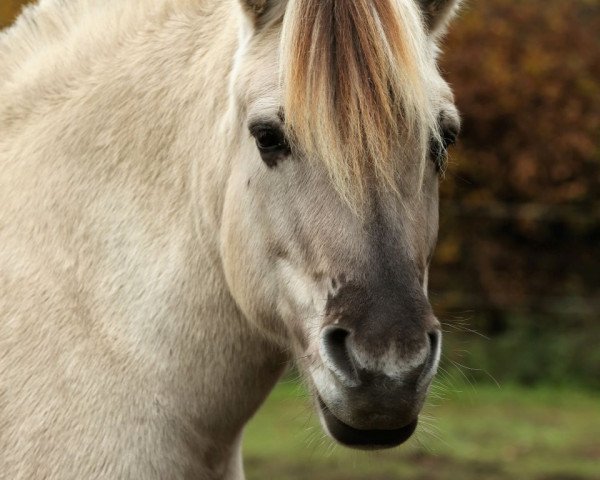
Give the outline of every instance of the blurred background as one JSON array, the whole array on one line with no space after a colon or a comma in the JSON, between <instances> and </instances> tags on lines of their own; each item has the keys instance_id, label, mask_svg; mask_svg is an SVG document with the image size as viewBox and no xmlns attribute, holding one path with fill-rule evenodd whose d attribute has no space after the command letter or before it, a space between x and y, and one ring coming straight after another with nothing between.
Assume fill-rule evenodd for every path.
<instances>
[{"instance_id":1,"label":"blurred background","mask_svg":"<svg viewBox=\"0 0 600 480\"><path fill-rule=\"evenodd\" d=\"M453 87L463 118L463 132L442 184L440 241L430 277L430 296L445 329L445 357L442 371L416 438L393 452L370 454L347 451L325 439L305 393L293 370L289 373L248 428L245 444L248 479L385 480L391 479L456 480L485 479L579 480L600 478L600 0L470 0L445 41L442 69ZM0 0L0 28L8 26L26 1Z\"/></svg>"}]
</instances>

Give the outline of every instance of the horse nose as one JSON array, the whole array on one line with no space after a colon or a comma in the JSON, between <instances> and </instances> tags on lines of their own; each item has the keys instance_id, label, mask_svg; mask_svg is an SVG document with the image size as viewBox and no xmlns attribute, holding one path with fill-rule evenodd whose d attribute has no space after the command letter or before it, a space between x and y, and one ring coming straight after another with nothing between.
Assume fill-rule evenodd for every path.
<instances>
[{"instance_id":1,"label":"horse nose","mask_svg":"<svg viewBox=\"0 0 600 480\"><path fill-rule=\"evenodd\" d=\"M427 332L423 347L417 351L402 355L398 349L391 349L379 354L371 354L358 347L360 339L355 338L355 332L344 326L333 325L325 327L321 332L320 353L324 364L345 387L356 387L369 382L374 378L381 377L406 384L412 384L417 391L426 388L436 374L441 354L441 330L436 327Z\"/></svg>"}]
</instances>

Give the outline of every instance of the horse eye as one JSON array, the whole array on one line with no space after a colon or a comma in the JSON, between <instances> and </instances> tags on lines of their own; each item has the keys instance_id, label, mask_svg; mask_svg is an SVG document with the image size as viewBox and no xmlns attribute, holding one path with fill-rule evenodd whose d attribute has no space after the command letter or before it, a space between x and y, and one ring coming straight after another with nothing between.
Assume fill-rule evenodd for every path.
<instances>
[{"instance_id":1,"label":"horse eye","mask_svg":"<svg viewBox=\"0 0 600 480\"><path fill-rule=\"evenodd\" d=\"M257 145L260 150L271 150L280 148L284 146L285 140L281 132L273 129L269 129L267 130L263 130L257 133L255 137Z\"/></svg>"},{"instance_id":2,"label":"horse eye","mask_svg":"<svg viewBox=\"0 0 600 480\"><path fill-rule=\"evenodd\" d=\"M456 143L459 133L459 127L454 125L449 125L447 126L443 126L441 133L441 137L438 139L432 139L430 145L430 155L436 166L436 170L439 172L444 172L446 167L448 154L448 148Z\"/></svg>"},{"instance_id":3,"label":"horse eye","mask_svg":"<svg viewBox=\"0 0 600 480\"><path fill-rule=\"evenodd\" d=\"M264 162L271 168L277 165L278 161L286 157L290 152L290 150L284 134L281 129L277 126L266 124L258 124L250 127L250 131L255 140L258 149Z\"/></svg>"},{"instance_id":4,"label":"horse eye","mask_svg":"<svg viewBox=\"0 0 600 480\"><path fill-rule=\"evenodd\" d=\"M442 141L445 149L455 144L456 144L458 137L459 133L459 129L455 127L445 128L442 132Z\"/></svg>"},{"instance_id":5,"label":"horse eye","mask_svg":"<svg viewBox=\"0 0 600 480\"><path fill-rule=\"evenodd\" d=\"M435 165L437 173L441 173L445 171L447 160L447 147L445 147L443 139L441 142L439 139L432 139L429 146L430 152L430 156Z\"/></svg>"}]
</instances>

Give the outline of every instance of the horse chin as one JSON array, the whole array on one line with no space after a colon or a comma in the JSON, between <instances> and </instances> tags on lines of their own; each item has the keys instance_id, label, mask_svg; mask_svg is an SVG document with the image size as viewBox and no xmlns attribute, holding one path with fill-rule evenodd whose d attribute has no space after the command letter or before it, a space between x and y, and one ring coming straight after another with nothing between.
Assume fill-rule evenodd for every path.
<instances>
[{"instance_id":1,"label":"horse chin","mask_svg":"<svg viewBox=\"0 0 600 480\"><path fill-rule=\"evenodd\" d=\"M354 428L341 420L331 411L319 396L318 401L320 416L323 426L326 431L334 440L343 445L351 448L363 450L380 450L393 448L399 446L404 443L412 436L416 429L418 422L418 418L401 428L387 430L383 429L366 430Z\"/></svg>"}]
</instances>

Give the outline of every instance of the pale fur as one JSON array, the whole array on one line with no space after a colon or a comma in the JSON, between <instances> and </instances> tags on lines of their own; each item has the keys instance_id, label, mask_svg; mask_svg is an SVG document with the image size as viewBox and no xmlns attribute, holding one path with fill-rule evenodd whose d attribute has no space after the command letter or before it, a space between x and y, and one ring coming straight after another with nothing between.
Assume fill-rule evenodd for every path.
<instances>
[{"instance_id":1,"label":"pale fur","mask_svg":"<svg viewBox=\"0 0 600 480\"><path fill-rule=\"evenodd\" d=\"M281 99L277 50L282 27L276 16L254 37L252 22L234 0L43 0L26 10L13 27L0 35L0 396L0 480L39 479L242 479L241 440L243 426L259 407L293 354L300 351L297 330L304 328L294 319L302 307L310 318L317 319L327 285L295 270L307 253L292 245L285 246L295 263L266 271L255 257L267 247L257 232L265 227L264 208L254 214L235 196L251 182L269 188L268 175L246 130L247 115L274 114ZM356 239L362 230L318 169L307 173L290 160L279 170L303 181L286 183L278 192L291 192L305 216L316 197L333 210L313 227L321 241L310 253L313 271L337 271L336 263L361 257L365 247ZM425 85L438 104L450 105L449 90L436 73ZM292 235L284 217L275 227L269 226L269 241ZM419 206L438 194L433 182ZM426 213L406 216L426 225ZM323 190L302 191L304 181ZM410 258L421 259L424 255L416 246ZM333 241L347 245L340 254ZM254 198L270 198L261 191Z\"/></svg>"}]
</instances>

